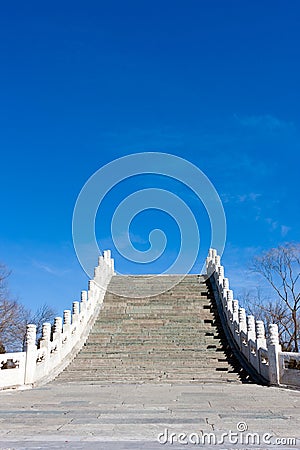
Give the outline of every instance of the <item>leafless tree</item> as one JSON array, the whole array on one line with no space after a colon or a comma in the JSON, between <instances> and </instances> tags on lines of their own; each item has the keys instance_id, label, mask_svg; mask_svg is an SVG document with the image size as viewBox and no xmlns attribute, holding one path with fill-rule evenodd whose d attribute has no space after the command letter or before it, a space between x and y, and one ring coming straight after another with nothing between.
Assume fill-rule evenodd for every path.
<instances>
[{"instance_id":1,"label":"leafless tree","mask_svg":"<svg viewBox=\"0 0 300 450\"><path fill-rule=\"evenodd\" d=\"M18 322L17 306L18 306L16 301L9 300L9 293L7 287L7 280L9 273L4 265L0 265L0 352L4 353L6 348L7 342L9 339L10 334L12 325Z\"/></svg>"},{"instance_id":2,"label":"leafless tree","mask_svg":"<svg viewBox=\"0 0 300 450\"><path fill-rule=\"evenodd\" d=\"M256 273L261 275L268 283L275 295L274 300L269 299L263 299L259 289L255 296L248 300L248 305L258 309L260 317L268 323L272 322L278 324L281 344L283 345L284 350L298 352L300 345L300 294L299 290L300 284L300 244L288 243L273 248L254 258L251 270Z\"/></svg>"},{"instance_id":3,"label":"leafless tree","mask_svg":"<svg viewBox=\"0 0 300 450\"><path fill-rule=\"evenodd\" d=\"M45 305L41 306L35 311L26 308L17 300L11 298L7 286L7 277L10 275L5 266L1 265L0 268L0 353L4 353L6 351L20 351L24 348L26 333L26 327L28 323L33 323L37 325L37 338L41 337L42 324L45 322L52 321L56 314L52 307Z\"/></svg>"},{"instance_id":4,"label":"leafless tree","mask_svg":"<svg viewBox=\"0 0 300 450\"><path fill-rule=\"evenodd\" d=\"M279 299L271 300L269 295L265 295L261 286L257 286L255 289L249 290L244 290L239 293L238 297L243 307L245 307L248 313L264 321L267 335L268 333L269 324L274 323L278 324L279 339L284 351L291 351L291 344L290 346L292 319L288 307Z\"/></svg>"}]
</instances>

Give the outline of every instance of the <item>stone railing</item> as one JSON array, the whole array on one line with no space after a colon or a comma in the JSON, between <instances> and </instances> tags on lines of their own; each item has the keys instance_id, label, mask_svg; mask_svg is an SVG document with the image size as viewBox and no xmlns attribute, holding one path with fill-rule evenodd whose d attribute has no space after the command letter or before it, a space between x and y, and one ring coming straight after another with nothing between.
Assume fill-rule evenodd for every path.
<instances>
[{"instance_id":1,"label":"stone railing","mask_svg":"<svg viewBox=\"0 0 300 450\"><path fill-rule=\"evenodd\" d=\"M269 325L269 337L267 341L265 333L264 322L260 320L256 320L254 316L250 315L247 316L245 309L239 306L238 300L234 299L233 292L229 287L229 280L225 277L224 268L221 264L220 257L215 249L210 249L206 262L206 269L214 294L223 328L233 350L239 361L255 380L266 384L275 385L281 385L293 387L300 387L300 353L283 352L279 343L278 328L276 324Z\"/></svg>"},{"instance_id":2,"label":"stone railing","mask_svg":"<svg viewBox=\"0 0 300 450\"><path fill-rule=\"evenodd\" d=\"M32 324L27 325L26 348L24 352L6 353L0 355L0 389L9 388L25 388L44 383L54 378L68 365L83 345L97 316L102 305L104 296L109 282L114 273L114 262L108 249L99 258L98 265L95 269L94 278L89 281L88 290L81 293L81 302L73 301L72 310L65 310L62 317L55 318L54 324L44 323L42 329L42 335L37 346L36 339L36 325Z\"/></svg>"}]
</instances>

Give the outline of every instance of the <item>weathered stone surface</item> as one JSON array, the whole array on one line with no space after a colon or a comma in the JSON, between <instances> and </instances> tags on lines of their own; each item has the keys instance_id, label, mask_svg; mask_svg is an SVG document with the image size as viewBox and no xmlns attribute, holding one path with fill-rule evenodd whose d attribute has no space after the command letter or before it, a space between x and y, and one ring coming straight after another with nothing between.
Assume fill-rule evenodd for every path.
<instances>
[{"instance_id":1,"label":"weathered stone surface","mask_svg":"<svg viewBox=\"0 0 300 450\"><path fill-rule=\"evenodd\" d=\"M158 434L163 432L167 428L170 433L213 433L220 439L221 433L231 431L236 432L238 423L245 422L250 433L258 433L261 438L267 432L274 438L298 438L297 445L260 445L255 448L290 449L300 448L300 392L241 383L225 384L153 384L99 383L77 382L75 383L51 383L41 388L23 391L1 391L0 424L0 449L29 449L40 448L63 449L102 449L106 450L125 449L193 448L218 449L232 448L255 449L252 445L233 444L195 446L191 445L162 445L157 442Z\"/></svg>"},{"instance_id":2,"label":"weathered stone surface","mask_svg":"<svg viewBox=\"0 0 300 450\"><path fill-rule=\"evenodd\" d=\"M113 276L104 299L103 306L85 345L73 362L58 377L56 382L75 381L148 382L213 382L238 382L247 379L247 374L240 370L229 350L221 329L213 299L202 276L190 275L182 279L182 276L159 276L155 277L143 276ZM153 291L154 285L168 286L170 277L175 286L160 295L149 297L146 296ZM144 293L145 297L133 298L137 290ZM118 291L119 295L110 293Z\"/></svg>"},{"instance_id":3,"label":"weathered stone surface","mask_svg":"<svg viewBox=\"0 0 300 450\"><path fill-rule=\"evenodd\" d=\"M177 443L180 433L188 435L210 436L216 438L216 443L207 442L196 447L208 450L266 448L291 450L300 447L300 391L260 386L251 383L247 374L240 370L231 354L221 329L214 302L202 278L197 276L188 276L172 289L158 296L134 299L107 293L100 313L84 347L70 365L52 382L36 389L20 391L1 391L0 396L0 449L50 449L153 450L161 448L180 449L196 446ZM254 445L240 441L234 444L226 439L221 443L222 433L238 432L239 423L248 429L239 433L240 439L248 432L258 435L261 443ZM112 283L118 283L118 289L124 288L124 295L135 292L136 286L130 288L129 277L114 277ZM168 444L159 444L158 437L168 432ZM299 439L281 446L275 439ZM146 292L150 292L152 282L149 277L144 280ZM265 434L271 437L271 444L266 446L262 440ZM175 434L174 443L170 445L170 435ZM138 280L141 288L142 278Z\"/></svg>"}]
</instances>

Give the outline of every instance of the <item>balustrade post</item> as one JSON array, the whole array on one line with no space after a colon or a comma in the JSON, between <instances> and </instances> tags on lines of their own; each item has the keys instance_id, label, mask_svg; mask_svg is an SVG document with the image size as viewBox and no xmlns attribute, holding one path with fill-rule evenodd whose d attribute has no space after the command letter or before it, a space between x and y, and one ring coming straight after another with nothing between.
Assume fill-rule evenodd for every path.
<instances>
[{"instance_id":1,"label":"balustrade post","mask_svg":"<svg viewBox=\"0 0 300 450\"><path fill-rule=\"evenodd\" d=\"M229 313L230 311L230 317L231 319L232 311L233 294L233 291L230 289L228 289L226 293L226 306Z\"/></svg>"},{"instance_id":2,"label":"balustrade post","mask_svg":"<svg viewBox=\"0 0 300 450\"><path fill-rule=\"evenodd\" d=\"M223 285L223 281L225 276L224 267L221 265L218 266L218 272L219 282L222 286Z\"/></svg>"},{"instance_id":3,"label":"balustrade post","mask_svg":"<svg viewBox=\"0 0 300 450\"><path fill-rule=\"evenodd\" d=\"M74 301L72 305L72 323L78 322L79 316L79 303L78 301Z\"/></svg>"},{"instance_id":4,"label":"balustrade post","mask_svg":"<svg viewBox=\"0 0 300 450\"><path fill-rule=\"evenodd\" d=\"M34 383L35 379L36 363L37 356L36 335L36 325L32 324L28 324L26 332L26 352L25 369L24 384L30 384Z\"/></svg>"},{"instance_id":5,"label":"balustrade post","mask_svg":"<svg viewBox=\"0 0 300 450\"><path fill-rule=\"evenodd\" d=\"M239 328L239 332L243 332L246 333L247 331L246 313L244 308L239 308L238 312Z\"/></svg>"},{"instance_id":6,"label":"balustrade post","mask_svg":"<svg viewBox=\"0 0 300 450\"><path fill-rule=\"evenodd\" d=\"M255 321L255 319L253 315L248 315L247 318L247 335L248 341L251 340L254 342L256 341Z\"/></svg>"},{"instance_id":7,"label":"balustrade post","mask_svg":"<svg viewBox=\"0 0 300 450\"><path fill-rule=\"evenodd\" d=\"M266 349L267 347L266 341L265 332L264 322L261 320L257 320L256 323L256 337L257 349L261 348Z\"/></svg>"},{"instance_id":8,"label":"balustrade post","mask_svg":"<svg viewBox=\"0 0 300 450\"><path fill-rule=\"evenodd\" d=\"M55 341L57 346L57 350L59 353L61 348L62 342L62 319L61 317L57 317L54 319L53 332L53 341Z\"/></svg>"},{"instance_id":9,"label":"balustrade post","mask_svg":"<svg viewBox=\"0 0 300 450\"><path fill-rule=\"evenodd\" d=\"M84 290L82 291L81 292L81 297L80 308L80 312L82 312L85 317L87 306L87 292L88 291Z\"/></svg>"},{"instance_id":10,"label":"balustrade post","mask_svg":"<svg viewBox=\"0 0 300 450\"><path fill-rule=\"evenodd\" d=\"M70 332L71 322L71 311L69 310L64 310L63 315L63 334Z\"/></svg>"},{"instance_id":11,"label":"balustrade post","mask_svg":"<svg viewBox=\"0 0 300 450\"><path fill-rule=\"evenodd\" d=\"M239 318L239 335L240 347L243 353L244 353L244 347L246 343L247 342L244 342L247 337L247 327L246 316L246 312L244 308L239 308L238 314Z\"/></svg>"},{"instance_id":12,"label":"balustrade post","mask_svg":"<svg viewBox=\"0 0 300 450\"><path fill-rule=\"evenodd\" d=\"M238 300L234 299L232 302L232 331L234 335L235 339L237 339L237 335L239 331L239 322L238 318L239 302Z\"/></svg>"},{"instance_id":13,"label":"balustrade post","mask_svg":"<svg viewBox=\"0 0 300 450\"><path fill-rule=\"evenodd\" d=\"M253 315L248 315L247 318L247 333L248 355L248 359L253 366L257 369L259 364L258 361L258 356L256 346L256 338L255 323L255 319Z\"/></svg>"},{"instance_id":14,"label":"balustrade post","mask_svg":"<svg viewBox=\"0 0 300 450\"><path fill-rule=\"evenodd\" d=\"M276 385L280 384L279 356L279 352L281 352L281 346L279 343L278 326L275 324L270 324L269 327L268 351L269 363L269 380L271 385Z\"/></svg>"},{"instance_id":15,"label":"balustrade post","mask_svg":"<svg viewBox=\"0 0 300 450\"><path fill-rule=\"evenodd\" d=\"M40 348L44 348L47 350L49 350L50 345L51 329L51 324L49 323L43 323L42 328L42 336L39 342L39 346Z\"/></svg>"},{"instance_id":16,"label":"balustrade post","mask_svg":"<svg viewBox=\"0 0 300 450\"><path fill-rule=\"evenodd\" d=\"M216 255L214 259L214 262L217 269L221 264L221 259L219 255Z\"/></svg>"}]
</instances>

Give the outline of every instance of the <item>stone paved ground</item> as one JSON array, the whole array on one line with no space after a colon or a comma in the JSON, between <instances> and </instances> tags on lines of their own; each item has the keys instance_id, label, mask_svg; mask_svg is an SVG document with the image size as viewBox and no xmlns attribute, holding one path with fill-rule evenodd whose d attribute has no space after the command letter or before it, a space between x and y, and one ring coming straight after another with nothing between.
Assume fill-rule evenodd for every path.
<instances>
[{"instance_id":1,"label":"stone paved ground","mask_svg":"<svg viewBox=\"0 0 300 450\"><path fill-rule=\"evenodd\" d=\"M249 449L257 448L262 449L291 449L300 448L300 440L294 445L274 445L275 438L300 438L300 391L264 387L251 384L151 384L94 384L78 383L51 384L36 389L21 391L4 391L0 393L1 404L0 411L0 449L99 449L107 450L144 449L149 450L162 448ZM209 445L206 440L204 445L183 444L165 445L158 443L157 436L166 430L170 433L214 433L217 437L217 445ZM222 432L236 431L239 422L247 424L248 432L257 433L261 439L265 432L272 435L272 444L244 445L241 439L237 445L226 440L222 445L220 441ZM245 438L246 432L240 434Z\"/></svg>"}]
</instances>

